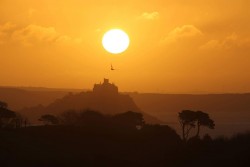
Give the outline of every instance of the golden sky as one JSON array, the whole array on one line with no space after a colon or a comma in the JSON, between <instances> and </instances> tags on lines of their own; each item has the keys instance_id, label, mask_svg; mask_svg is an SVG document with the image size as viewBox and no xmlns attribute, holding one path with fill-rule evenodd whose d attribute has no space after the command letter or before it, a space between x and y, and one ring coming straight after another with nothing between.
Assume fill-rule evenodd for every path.
<instances>
[{"instance_id":1,"label":"golden sky","mask_svg":"<svg viewBox=\"0 0 250 167\"><path fill-rule=\"evenodd\" d=\"M128 0L124 1L106 0L93 1L75 0L0 0L0 85L11 86L30 86L66 88L92 88L93 84L102 81L104 77L108 78L117 85L121 91L158 92L168 93L223 92L250 92L250 0ZM112 28L120 28L127 32L131 42L128 50L119 55L112 55L104 50L101 43L103 33ZM111 72L110 67L111 62L116 70Z\"/></svg>"}]
</instances>

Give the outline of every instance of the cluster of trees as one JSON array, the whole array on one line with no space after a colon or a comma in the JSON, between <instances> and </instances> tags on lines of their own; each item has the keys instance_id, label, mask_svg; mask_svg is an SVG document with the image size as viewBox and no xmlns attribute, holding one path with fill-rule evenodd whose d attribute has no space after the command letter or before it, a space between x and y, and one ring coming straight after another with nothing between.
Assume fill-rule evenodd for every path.
<instances>
[{"instance_id":1,"label":"cluster of trees","mask_svg":"<svg viewBox=\"0 0 250 167\"><path fill-rule=\"evenodd\" d=\"M142 128L145 124L142 113L140 113L129 111L124 113L120 113L115 115L105 115L99 112L87 109L79 112L72 110L66 111L57 116L50 114L43 115L38 119L45 125L57 125L80 126L89 126L96 127L101 126L124 127L138 129ZM182 137L185 142L189 139L191 130L197 128L196 134L193 137L199 138L201 127L207 127L213 130L215 126L214 122L207 113L200 111L184 110L178 114L179 120L182 130ZM8 109L7 103L0 101L0 128L16 128L25 126L26 127L29 121L21 115L12 111Z\"/></svg>"},{"instance_id":2,"label":"cluster of trees","mask_svg":"<svg viewBox=\"0 0 250 167\"><path fill-rule=\"evenodd\" d=\"M44 125L57 125L80 126L89 126L94 127L102 126L122 127L134 128L141 129L145 124L142 114L130 111L123 113L117 114L112 116L110 115L105 115L99 112L92 110L87 109L80 112L77 112L73 110L67 111L57 116L49 114L42 115L39 120L43 122ZM184 110L179 113L179 120L182 130L182 137L184 141L188 141L191 129L197 128L196 134L194 136L195 138L199 138L201 127L207 127L213 130L215 126L214 122L207 113L200 111Z\"/></svg>"},{"instance_id":3,"label":"cluster of trees","mask_svg":"<svg viewBox=\"0 0 250 167\"><path fill-rule=\"evenodd\" d=\"M139 128L143 126L144 122L143 115L140 113L129 111L124 113L120 113L115 115L105 115L99 112L92 110L87 109L79 112L72 110L63 112L63 113L57 116L50 114L46 114L41 116L39 120L39 121L43 122L44 125L57 125L80 126L107 126L111 125L120 126L131 128Z\"/></svg>"},{"instance_id":4,"label":"cluster of trees","mask_svg":"<svg viewBox=\"0 0 250 167\"><path fill-rule=\"evenodd\" d=\"M13 127L18 128L24 126L26 126L28 122L29 121L20 114L16 113L15 112L8 109L8 104L4 102L0 101L0 128L15 128Z\"/></svg>"},{"instance_id":5,"label":"cluster of trees","mask_svg":"<svg viewBox=\"0 0 250 167\"><path fill-rule=\"evenodd\" d=\"M179 113L179 121L182 128L182 137L184 141L186 141L188 140L191 129L197 127L197 131L195 136L193 136L197 138L199 137L200 131L201 126L207 127L211 129L214 129L215 125L213 120L208 116L210 115L206 113L201 111L183 110L183 111Z\"/></svg>"}]
</instances>

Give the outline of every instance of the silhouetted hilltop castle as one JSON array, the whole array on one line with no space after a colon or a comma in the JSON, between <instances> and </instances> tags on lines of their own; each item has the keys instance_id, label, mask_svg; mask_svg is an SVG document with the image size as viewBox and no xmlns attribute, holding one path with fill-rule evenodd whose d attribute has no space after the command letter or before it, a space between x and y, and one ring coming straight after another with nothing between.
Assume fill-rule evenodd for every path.
<instances>
[{"instance_id":1,"label":"silhouetted hilltop castle","mask_svg":"<svg viewBox=\"0 0 250 167\"><path fill-rule=\"evenodd\" d=\"M46 114L54 114L56 115L69 110L82 111L80 110L90 109L98 111L104 114L110 114L110 115L127 112L128 111L139 112L143 114L144 118L147 123L162 123L158 119L151 116L141 111L130 96L126 94L122 94L118 92L118 87L115 85L110 83L108 79L104 79L104 82L99 84L94 84L93 91L83 92L74 94L70 93L62 98L56 100L47 106L40 105L35 107L25 109L20 112L26 113L27 117L30 115L36 116L36 118L29 118L36 121L41 115Z\"/></svg>"},{"instance_id":2,"label":"silhouetted hilltop castle","mask_svg":"<svg viewBox=\"0 0 250 167\"><path fill-rule=\"evenodd\" d=\"M104 77L104 82L99 84L94 84L93 93L102 94L113 94L117 95L118 93L118 87L112 83L113 84L109 83L109 79L105 79Z\"/></svg>"}]
</instances>

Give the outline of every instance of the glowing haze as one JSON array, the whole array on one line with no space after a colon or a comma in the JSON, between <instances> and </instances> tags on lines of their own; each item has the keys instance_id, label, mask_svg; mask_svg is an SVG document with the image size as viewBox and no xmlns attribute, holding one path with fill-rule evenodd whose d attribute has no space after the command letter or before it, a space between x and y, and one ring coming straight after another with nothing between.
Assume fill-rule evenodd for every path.
<instances>
[{"instance_id":1,"label":"glowing haze","mask_svg":"<svg viewBox=\"0 0 250 167\"><path fill-rule=\"evenodd\" d=\"M208 0L204 1L196 0L147 0L136 0L116 1L110 0L90 1L70 0L45 0L41 1L27 0L0 0L0 56L1 60L0 77L0 86L34 86L68 88L92 88L93 83L101 81L105 77L116 83L121 91L160 92L192 93L197 92L250 92L250 19L250 0ZM114 56L103 49L102 40L104 33L118 26L129 34L130 42L129 48L118 56ZM110 71L110 63L119 70Z\"/></svg>"}]
</instances>

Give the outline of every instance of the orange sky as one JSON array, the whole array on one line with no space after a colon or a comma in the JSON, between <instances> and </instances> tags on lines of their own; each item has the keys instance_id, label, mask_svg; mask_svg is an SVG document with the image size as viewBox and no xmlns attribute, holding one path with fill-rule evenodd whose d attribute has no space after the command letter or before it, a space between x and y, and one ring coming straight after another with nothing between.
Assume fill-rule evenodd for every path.
<instances>
[{"instance_id":1,"label":"orange sky","mask_svg":"<svg viewBox=\"0 0 250 167\"><path fill-rule=\"evenodd\" d=\"M42 0L38 1L30 0L0 0L0 57L1 61L0 72L0 85L11 86L30 86L68 88L92 88L93 84L101 81L105 76L118 85L121 91L158 92L168 93L221 92L250 92L250 0L244 0L163 0L128 0L124 1L106 0L93 1L73 0ZM131 42L129 49L120 55L113 55L105 51L101 44L103 33L111 28L121 28L129 34ZM110 71L110 63L119 70Z\"/></svg>"}]
</instances>

